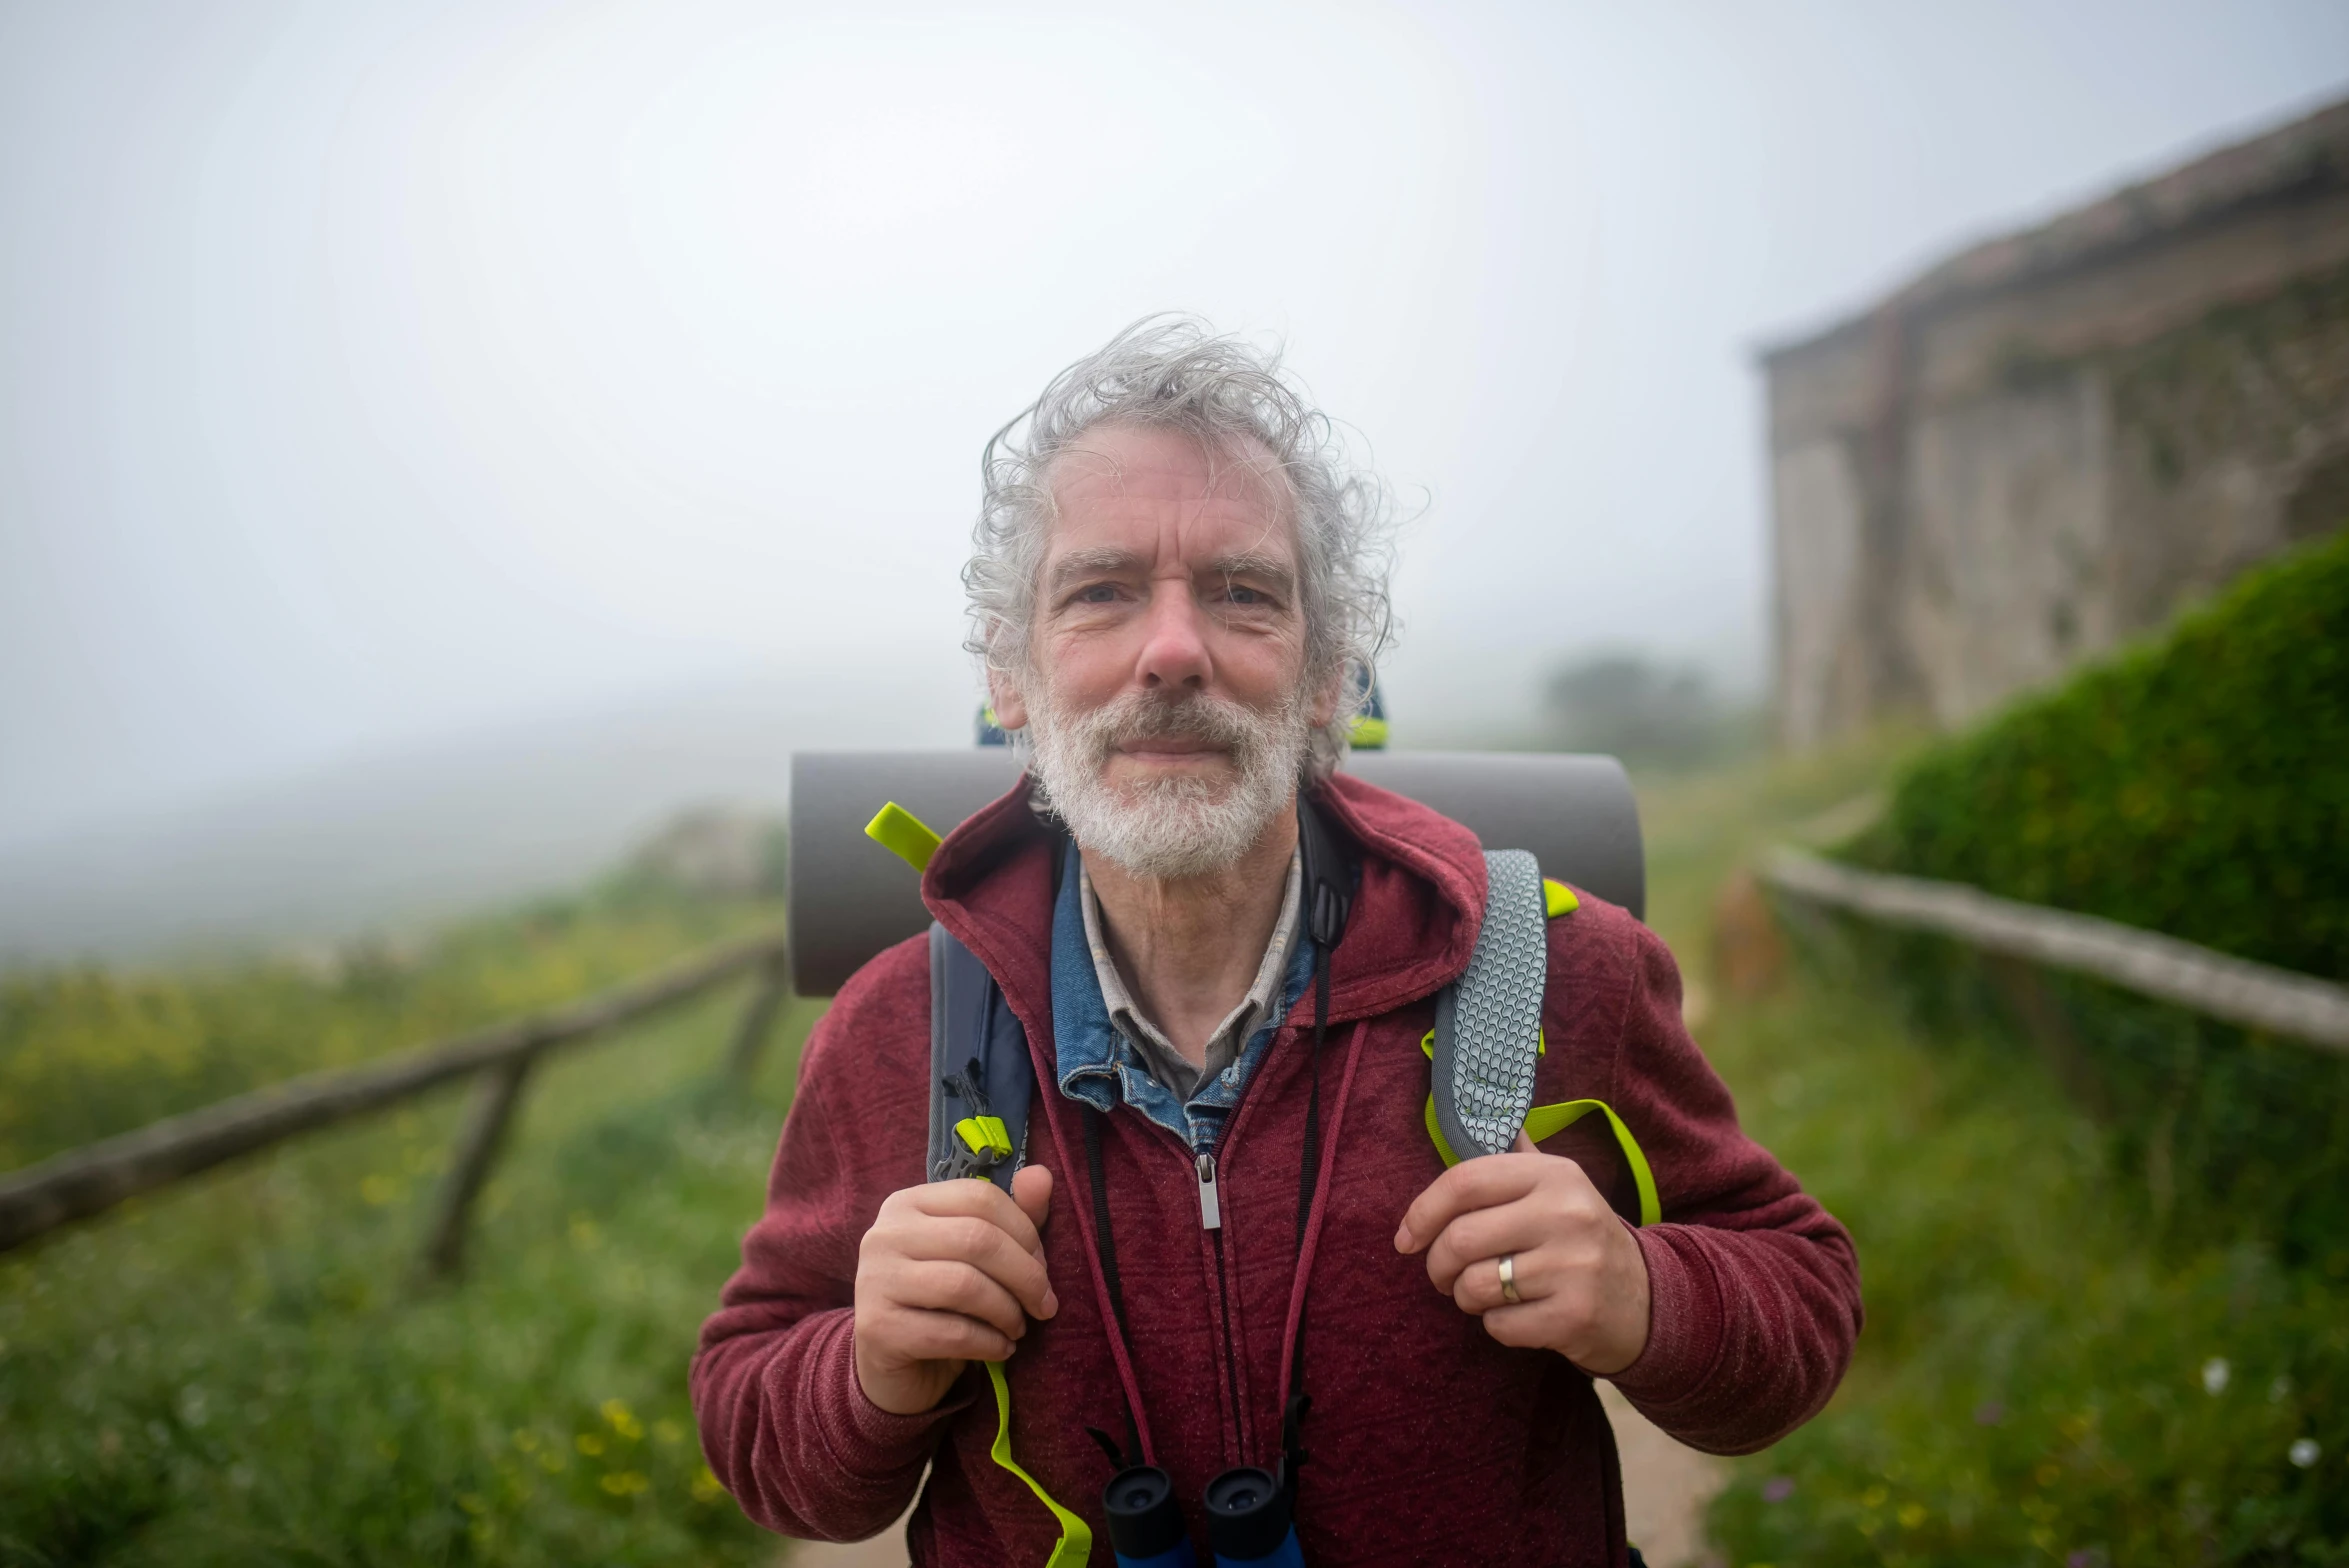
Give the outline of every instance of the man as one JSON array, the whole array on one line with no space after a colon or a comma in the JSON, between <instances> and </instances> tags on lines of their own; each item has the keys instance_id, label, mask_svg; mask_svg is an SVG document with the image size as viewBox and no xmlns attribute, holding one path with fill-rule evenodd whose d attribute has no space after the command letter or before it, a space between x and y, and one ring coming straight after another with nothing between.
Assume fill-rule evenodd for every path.
<instances>
[{"instance_id":1,"label":"man","mask_svg":"<svg viewBox=\"0 0 2349 1568\"><path fill-rule=\"evenodd\" d=\"M1443 816L1338 773L1349 699L1386 631L1381 492L1264 355L1184 321L1146 321L1067 371L988 449L985 504L965 578L995 714L1033 748L1027 778L948 836L922 879L933 916L985 963L1028 1035L1039 1077L1023 1161L1008 1194L986 1181L924 1182L930 983L924 940L891 948L849 981L810 1039L761 1218L695 1359L693 1385L708 1462L753 1518L791 1535L854 1540L881 1530L922 1490L909 1539L917 1563L1042 1565L1062 1529L1030 1483L1102 1532L1102 1487L1138 1447L1169 1474L1205 1563L1204 1486L1226 1468L1292 1461L1296 1529L1307 1563L1625 1563L1618 1460L1591 1378L1606 1377L1667 1432L1714 1453L1759 1449L1816 1412L1839 1381L1861 1318L1849 1235L1737 1126L1730 1098L1682 1027L1673 961L1638 921L1591 897L1550 924L1537 1102L1601 1097L1621 1115L1652 1165L1663 1221L1640 1229L1625 1158L1596 1116L1547 1141L1445 1168L1423 1122L1434 999L1468 964L1483 912L1487 870L1475 837ZM1301 811L1346 855L1352 914L1330 952L1317 950L1302 891ZM991 1456L998 1418L977 1361L1005 1364L1014 1472Z\"/></svg>"}]
</instances>

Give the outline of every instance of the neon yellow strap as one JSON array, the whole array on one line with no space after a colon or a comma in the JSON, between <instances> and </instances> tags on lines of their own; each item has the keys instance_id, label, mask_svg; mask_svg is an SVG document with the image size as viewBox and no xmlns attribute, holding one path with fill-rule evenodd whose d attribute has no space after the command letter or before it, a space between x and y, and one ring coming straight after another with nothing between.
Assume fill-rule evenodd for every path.
<instances>
[{"instance_id":1,"label":"neon yellow strap","mask_svg":"<svg viewBox=\"0 0 2349 1568\"><path fill-rule=\"evenodd\" d=\"M1652 1171L1634 1136L1609 1105L1594 1098L1533 1107L1529 1111L1523 1128L1530 1142L1538 1143L1568 1127L1593 1110L1604 1113L1633 1174L1639 1201L1640 1225L1656 1224L1661 1218L1660 1202ZM1425 1126L1435 1147L1447 1168L1460 1162L1442 1135L1431 1093L1424 1107Z\"/></svg>"},{"instance_id":2,"label":"neon yellow strap","mask_svg":"<svg viewBox=\"0 0 2349 1568\"><path fill-rule=\"evenodd\" d=\"M1604 1114L1631 1170L1638 1194L1641 1226L1657 1223L1661 1218L1660 1202L1652 1171L1635 1137L1610 1106L1594 1098L1530 1107L1522 1127L1529 1141L1537 1144L1573 1125L1594 1109ZM1459 1159L1442 1135L1431 1091L1424 1108L1424 1120L1429 1136L1447 1168L1459 1164ZM1434 1032L1431 1028L1422 1038L1423 1053L1433 1060ZM1546 1039L1540 1048L1546 1051Z\"/></svg>"},{"instance_id":3,"label":"neon yellow strap","mask_svg":"<svg viewBox=\"0 0 2349 1568\"><path fill-rule=\"evenodd\" d=\"M1045 1563L1045 1568L1083 1568L1089 1557L1093 1540L1087 1522L1055 1501L1044 1488L1012 1458L1010 1438L1010 1397L1002 1363L987 1362L987 1371L994 1393L998 1415L998 1430L991 1449L993 1462L1020 1480L1055 1517L1063 1532Z\"/></svg>"},{"instance_id":4,"label":"neon yellow strap","mask_svg":"<svg viewBox=\"0 0 2349 1568\"><path fill-rule=\"evenodd\" d=\"M1571 913L1579 907L1579 897L1566 885L1553 879L1545 879L1543 883L1545 898L1545 917L1553 919Z\"/></svg>"},{"instance_id":5,"label":"neon yellow strap","mask_svg":"<svg viewBox=\"0 0 2349 1568\"><path fill-rule=\"evenodd\" d=\"M1359 716L1351 721L1349 729L1349 741L1352 746L1362 749L1381 749L1386 745L1389 734L1389 725L1387 720L1369 716Z\"/></svg>"},{"instance_id":6,"label":"neon yellow strap","mask_svg":"<svg viewBox=\"0 0 2349 1568\"><path fill-rule=\"evenodd\" d=\"M942 840L940 835L894 802L887 802L864 829L866 835L910 864L918 873L924 871Z\"/></svg>"},{"instance_id":7,"label":"neon yellow strap","mask_svg":"<svg viewBox=\"0 0 2349 1568\"><path fill-rule=\"evenodd\" d=\"M994 1154L998 1159L1010 1156L1012 1149L1006 1126L1000 1118L990 1115L964 1118L956 1123L954 1129L974 1154Z\"/></svg>"},{"instance_id":8,"label":"neon yellow strap","mask_svg":"<svg viewBox=\"0 0 2349 1568\"><path fill-rule=\"evenodd\" d=\"M1635 1137L1613 1109L1598 1099L1584 1099L1533 1107L1528 1112L1525 1129L1530 1140L1537 1143L1572 1125L1593 1109L1604 1115L1631 1170L1639 1200L1639 1223L1643 1226L1658 1223L1661 1217L1660 1201L1653 1173Z\"/></svg>"}]
</instances>

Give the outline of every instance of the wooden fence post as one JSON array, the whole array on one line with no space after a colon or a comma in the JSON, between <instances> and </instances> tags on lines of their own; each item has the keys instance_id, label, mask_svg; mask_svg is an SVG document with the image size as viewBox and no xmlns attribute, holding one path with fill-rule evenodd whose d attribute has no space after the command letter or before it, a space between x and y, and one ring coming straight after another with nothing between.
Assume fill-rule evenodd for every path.
<instances>
[{"instance_id":1,"label":"wooden fence post","mask_svg":"<svg viewBox=\"0 0 2349 1568\"><path fill-rule=\"evenodd\" d=\"M2250 1029L2283 1035L2336 1052L2349 1055L2349 986L2215 951L2180 939L2096 917L1999 897L1972 886L1859 869L1784 847L1766 859L1762 880L1797 899L1852 911L1876 923L1955 938L1980 951L2083 974Z\"/></svg>"},{"instance_id":2,"label":"wooden fence post","mask_svg":"<svg viewBox=\"0 0 2349 1568\"><path fill-rule=\"evenodd\" d=\"M514 1069L511 1084L494 1094L488 1088L464 1139L467 1163L489 1160L527 1063L547 1052L573 1046L695 997L743 972L778 962L784 946L779 933L769 933L688 957L607 991L384 1060L310 1073L212 1103L0 1174L0 1253L25 1245L63 1225L95 1216L135 1196L164 1188L304 1133L398 1105L450 1082ZM460 1229L469 1189L455 1205Z\"/></svg>"},{"instance_id":3,"label":"wooden fence post","mask_svg":"<svg viewBox=\"0 0 2349 1568\"><path fill-rule=\"evenodd\" d=\"M435 1215L422 1258L423 1275L429 1280L449 1280L461 1272L471 1208L488 1176L536 1054L529 1052L485 1071L481 1076L455 1149L453 1160L439 1192Z\"/></svg>"},{"instance_id":4,"label":"wooden fence post","mask_svg":"<svg viewBox=\"0 0 2349 1568\"><path fill-rule=\"evenodd\" d=\"M788 962L780 952L761 969L760 977L739 1021L726 1063L727 1076L738 1085L747 1085L754 1075L776 1017L789 993Z\"/></svg>"}]
</instances>

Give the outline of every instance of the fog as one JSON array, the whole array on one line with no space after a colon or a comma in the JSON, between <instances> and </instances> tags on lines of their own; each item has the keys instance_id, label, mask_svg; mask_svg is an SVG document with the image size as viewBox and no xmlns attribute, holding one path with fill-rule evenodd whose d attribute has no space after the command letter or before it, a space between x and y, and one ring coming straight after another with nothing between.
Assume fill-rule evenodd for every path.
<instances>
[{"instance_id":1,"label":"fog","mask_svg":"<svg viewBox=\"0 0 2349 1568\"><path fill-rule=\"evenodd\" d=\"M1755 346L1846 313L1954 245L2031 220L2335 95L2349 75L2349 10L2335 3L2045 6L933 5L27 3L0 8L0 948L44 954L440 904L570 872L664 809L713 794L772 799L793 744L962 742L975 696L958 586L982 442L1060 367L1142 313L1176 307L1280 343L1325 407L1357 430L1402 498L1401 640L1384 670L1399 743L1454 743L1507 725L1557 658L1598 648L1646 649L1758 694L1766 646L1765 496Z\"/></svg>"}]
</instances>

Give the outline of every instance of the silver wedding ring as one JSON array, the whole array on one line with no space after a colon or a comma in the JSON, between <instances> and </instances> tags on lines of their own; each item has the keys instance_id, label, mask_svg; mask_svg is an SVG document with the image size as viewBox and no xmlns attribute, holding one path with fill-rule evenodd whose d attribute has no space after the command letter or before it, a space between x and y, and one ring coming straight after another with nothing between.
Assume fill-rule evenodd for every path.
<instances>
[{"instance_id":1,"label":"silver wedding ring","mask_svg":"<svg viewBox=\"0 0 2349 1568\"><path fill-rule=\"evenodd\" d=\"M1505 1303L1513 1305L1522 1303L1514 1277L1514 1253L1503 1253L1498 1260L1498 1270L1502 1296Z\"/></svg>"}]
</instances>

